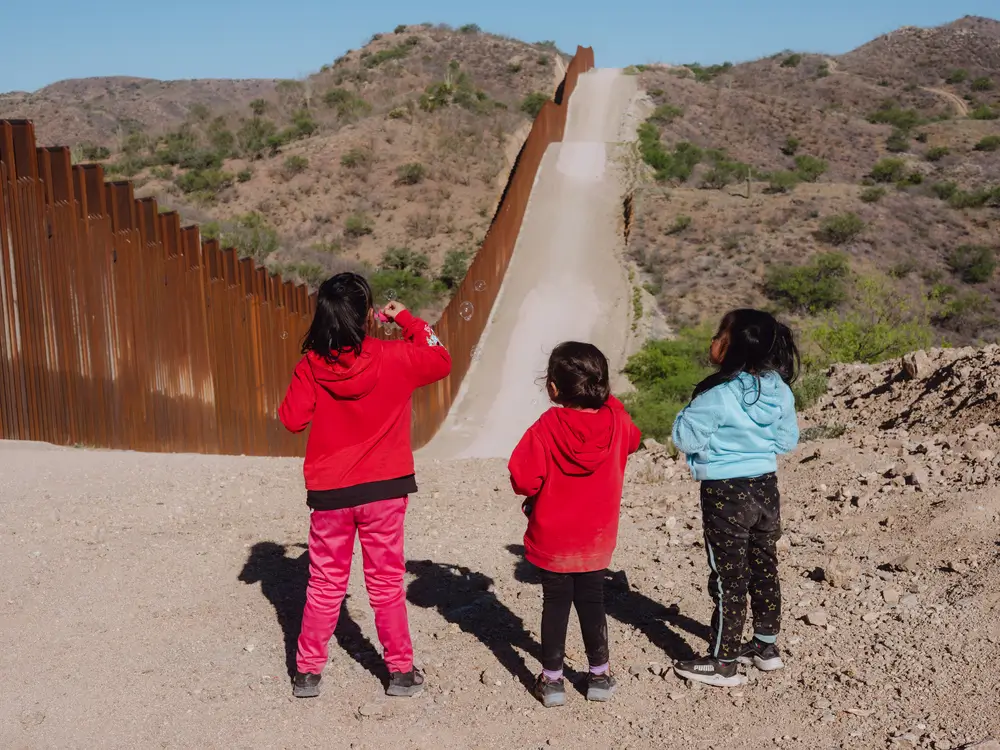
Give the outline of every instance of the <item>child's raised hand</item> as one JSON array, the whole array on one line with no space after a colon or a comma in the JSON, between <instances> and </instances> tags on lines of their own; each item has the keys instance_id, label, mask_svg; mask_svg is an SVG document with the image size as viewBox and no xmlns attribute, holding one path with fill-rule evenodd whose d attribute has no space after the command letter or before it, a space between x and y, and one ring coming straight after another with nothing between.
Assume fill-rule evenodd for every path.
<instances>
[{"instance_id":1,"label":"child's raised hand","mask_svg":"<svg viewBox=\"0 0 1000 750\"><path fill-rule=\"evenodd\" d=\"M406 307L397 301L391 301L382 308L382 312L390 321L394 321L397 315L406 310Z\"/></svg>"}]
</instances>

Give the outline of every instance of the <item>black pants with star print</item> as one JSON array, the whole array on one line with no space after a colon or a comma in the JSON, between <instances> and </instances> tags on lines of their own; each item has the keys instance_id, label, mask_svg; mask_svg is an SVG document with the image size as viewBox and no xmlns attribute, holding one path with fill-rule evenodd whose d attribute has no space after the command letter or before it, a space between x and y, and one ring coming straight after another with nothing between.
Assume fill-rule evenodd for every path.
<instances>
[{"instance_id":1,"label":"black pants with star print","mask_svg":"<svg viewBox=\"0 0 1000 750\"><path fill-rule=\"evenodd\" d=\"M701 500L706 547L710 567L709 590L715 602L709 654L721 660L733 660L740 656L749 592L755 635L778 636L781 619L781 598L776 546L781 534L780 499L776 474L772 473L755 478L707 481L701 483Z\"/></svg>"}]
</instances>

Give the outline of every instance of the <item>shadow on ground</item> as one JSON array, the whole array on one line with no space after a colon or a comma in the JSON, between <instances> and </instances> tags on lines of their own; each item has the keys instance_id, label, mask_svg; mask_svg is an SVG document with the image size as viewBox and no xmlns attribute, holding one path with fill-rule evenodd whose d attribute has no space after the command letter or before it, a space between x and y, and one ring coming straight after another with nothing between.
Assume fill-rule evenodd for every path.
<instances>
[{"instance_id":1,"label":"shadow on ground","mask_svg":"<svg viewBox=\"0 0 1000 750\"><path fill-rule=\"evenodd\" d=\"M287 546L272 542L260 542L254 545L238 579L247 585L260 582L262 593L274 608L277 619L284 635L286 667L290 676L294 675L296 650L309 575L309 562L308 551L295 558L287 554L293 549L305 550L303 543ZM347 606L349 597L345 597L335 634L338 645L358 663L384 684L388 685L388 673L380 654L350 615Z\"/></svg>"}]
</instances>

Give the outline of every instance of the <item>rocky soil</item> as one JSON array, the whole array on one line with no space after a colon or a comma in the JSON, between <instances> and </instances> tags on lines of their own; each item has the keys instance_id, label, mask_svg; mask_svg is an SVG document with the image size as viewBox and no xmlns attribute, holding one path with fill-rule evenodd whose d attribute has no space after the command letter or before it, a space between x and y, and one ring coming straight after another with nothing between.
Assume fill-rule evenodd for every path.
<instances>
[{"instance_id":1,"label":"rocky soil","mask_svg":"<svg viewBox=\"0 0 1000 750\"><path fill-rule=\"evenodd\" d=\"M565 709L542 710L523 686L537 669L540 591L519 553L524 522L500 461L420 462L408 523L408 594L417 658L428 672L428 690L416 700L391 702L383 698L372 616L357 567L320 699L293 701L285 672L307 578L304 548L308 520L297 461L102 452L0 443L0 564L0 632L8 646L0 652L0 737L8 748L234 747L469 748L619 747L624 748L963 748L996 734L1000 609L997 374L995 349L928 353L882 367L837 369L829 399L803 420L807 441L781 465L785 535L781 543L786 619L781 640L788 668L771 676L750 671L747 686L731 690L692 687L672 676L670 662L704 649L710 611L696 485L665 449L652 442L629 463L620 539L607 590L614 667L622 684L614 703L590 705L574 691ZM570 666L578 673L587 667L575 625L571 629Z\"/></svg>"}]
</instances>

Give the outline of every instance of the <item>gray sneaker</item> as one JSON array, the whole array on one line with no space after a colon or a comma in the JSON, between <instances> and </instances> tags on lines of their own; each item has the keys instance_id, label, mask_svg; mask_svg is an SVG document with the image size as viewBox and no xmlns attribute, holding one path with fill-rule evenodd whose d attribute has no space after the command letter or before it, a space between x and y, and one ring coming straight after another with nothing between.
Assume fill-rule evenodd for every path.
<instances>
[{"instance_id":1,"label":"gray sneaker","mask_svg":"<svg viewBox=\"0 0 1000 750\"><path fill-rule=\"evenodd\" d=\"M764 672L771 672L779 670L784 667L779 650L775 644L766 644L755 639L744 644L742 653L737 660L741 664L749 666L751 665Z\"/></svg>"},{"instance_id":2,"label":"gray sneaker","mask_svg":"<svg viewBox=\"0 0 1000 750\"><path fill-rule=\"evenodd\" d=\"M535 696L546 708L564 706L566 702L565 684L563 679L555 680L549 680L544 674L540 674L537 678L532 692Z\"/></svg>"},{"instance_id":3,"label":"gray sneaker","mask_svg":"<svg viewBox=\"0 0 1000 750\"><path fill-rule=\"evenodd\" d=\"M603 702L609 702L617 687L617 683L610 671L601 674L597 675L591 673L588 677L588 687L586 697L588 701Z\"/></svg>"},{"instance_id":4,"label":"gray sneaker","mask_svg":"<svg viewBox=\"0 0 1000 750\"><path fill-rule=\"evenodd\" d=\"M386 691L387 695L393 697L414 697L422 693L424 686L424 678L422 673L414 666L408 673L396 672L391 672L389 685Z\"/></svg>"},{"instance_id":5,"label":"gray sneaker","mask_svg":"<svg viewBox=\"0 0 1000 750\"><path fill-rule=\"evenodd\" d=\"M307 698L318 697L320 694L320 685L322 678L319 674L297 672L293 679L293 696L297 698Z\"/></svg>"}]
</instances>

